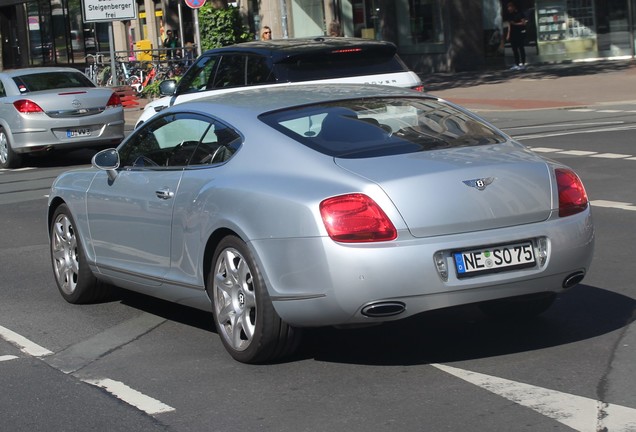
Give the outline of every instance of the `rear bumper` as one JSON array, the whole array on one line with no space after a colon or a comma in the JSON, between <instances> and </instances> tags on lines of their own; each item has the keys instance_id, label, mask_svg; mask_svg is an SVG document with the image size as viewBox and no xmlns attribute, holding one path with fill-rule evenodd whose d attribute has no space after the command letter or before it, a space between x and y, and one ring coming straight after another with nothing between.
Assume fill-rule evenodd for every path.
<instances>
[{"instance_id":1,"label":"rear bumper","mask_svg":"<svg viewBox=\"0 0 636 432\"><path fill-rule=\"evenodd\" d=\"M117 120L104 124L96 129L99 130L90 136L73 138L61 137L50 129L31 129L20 131L12 131L11 144L13 150L17 153L30 153L51 150L69 150L81 148L108 146L116 146L124 139L124 128L125 124L124 120Z\"/></svg>"},{"instance_id":2,"label":"rear bumper","mask_svg":"<svg viewBox=\"0 0 636 432\"><path fill-rule=\"evenodd\" d=\"M335 243L328 238L314 238L279 240L262 240L251 243L261 263L275 309L282 319L292 325L309 326L368 324L400 319L434 309L535 293L564 291L564 281L573 276L587 273L592 259L594 244L594 230L589 209L583 213L565 218L559 218L538 223L486 231L427 238L414 238L403 232L395 242L360 245L347 245ZM548 238L548 256L545 265L459 279L456 273L450 251L497 243L504 243L537 238ZM368 305L402 303L405 310L395 315L374 317L365 316L362 312ZM444 281L437 272L433 257L439 251L447 253L448 278Z\"/></svg>"}]
</instances>

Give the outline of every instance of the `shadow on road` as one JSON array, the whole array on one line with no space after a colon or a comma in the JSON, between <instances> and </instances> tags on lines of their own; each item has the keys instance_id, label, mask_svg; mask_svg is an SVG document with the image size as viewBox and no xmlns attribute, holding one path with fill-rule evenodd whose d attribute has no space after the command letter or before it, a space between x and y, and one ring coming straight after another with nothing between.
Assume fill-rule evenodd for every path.
<instances>
[{"instance_id":1,"label":"shadow on road","mask_svg":"<svg viewBox=\"0 0 636 432\"><path fill-rule=\"evenodd\" d=\"M318 328L306 329L298 354L285 362L312 359L327 362L368 365L408 365L452 362L497 356L541 349L586 340L621 329L636 320L636 300L613 292L585 285L580 285L571 291L560 296L552 307L539 317L523 322L504 322L488 319L473 305L436 310L403 320L371 327L352 329ZM117 299L127 305L190 326L215 333L212 314L122 290Z\"/></svg>"},{"instance_id":2,"label":"shadow on road","mask_svg":"<svg viewBox=\"0 0 636 432\"><path fill-rule=\"evenodd\" d=\"M63 167L74 168L79 165L90 165L93 156L100 149L80 149L72 151L54 151L47 153L34 154L23 157L21 167L24 168L44 168Z\"/></svg>"},{"instance_id":3,"label":"shadow on road","mask_svg":"<svg viewBox=\"0 0 636 432\"><path fill-rule=\"evenodd\" d=\"M510 71L506 69L452 73L440 73L421 76L426 92L432 92L456 88L469 87L487 84L497 84L521 77L529 79L553 79L565 77L592 75L622 71L632 68L636 70L636 62L623 60L621 61L603 61L587 63L566 63L562 64L529 66L526 71Z\"/></svg>"},{"instance_id":4,"label":"shadow on road","mask_svg":"<svg viewBox=\"0 0 636 432\"><path fill-rule=\"evenodd\" d=\"M552 307L542 315L529 321L516 323L505 323L485 318L474 305L434 311L405 320L365 329L351 330L321 329L308 331L303 343L301 357L331 362L372 365L403 365L451 362L504 355L563 345L596 337L622 328L636 320L636 300L605 290L584 285L580 285L572 291L560 296Z\"/></svg>"}]
</instances>

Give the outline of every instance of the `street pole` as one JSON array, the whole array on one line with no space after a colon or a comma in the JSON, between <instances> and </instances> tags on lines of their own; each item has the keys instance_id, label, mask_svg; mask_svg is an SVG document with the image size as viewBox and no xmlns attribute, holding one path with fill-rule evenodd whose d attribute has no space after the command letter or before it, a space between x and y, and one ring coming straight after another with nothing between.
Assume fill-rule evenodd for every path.
<instances>
[{"instance_id":1,"label":"street pole","mask_svg":"<svg viewBox=\"0 0 636 432\"><path fill-rule=\"evenodd\" d=\"M109 45L110 50L111 66L111 74L113 86L118 86L119 84L117 75L116 62L114 43L114 36L113 23L111 20L108 25Z\"/></svg>"},{"instance_id":2,"label":"street pole","mask_svg":"<svg viewBox=\"0 0 636 432\"><path fill-rule=\"evenodd\" d=\"M177 0L178 11L179 29L179 38L182 48L184 45L184 36L183 27L182 6L182 0ZM182 51L182 57L184 54L183 49Z\"/></svg>"},{"instance_id":3,"label":"street pole","mask_svg":"<svg viewBox=\"0 0 636 432\"><path fill-rule=\"evenodd\" d=\"M198 9L194 9L194 31L195 35L196 53L196 58L201 55L202 50L201 49L201 43L199 27Z\"/></svg>"},{"instance_id":4,"label":"street pole","mask_svg":"<svg viewBox=\"0 0 636 432\"><path fill-rule=\"evenodd\" d=\"M286 0L280 0L281 20L282 34L285 39L289 37L288 29L287 14Z\"/></svg>"}]
</instances>

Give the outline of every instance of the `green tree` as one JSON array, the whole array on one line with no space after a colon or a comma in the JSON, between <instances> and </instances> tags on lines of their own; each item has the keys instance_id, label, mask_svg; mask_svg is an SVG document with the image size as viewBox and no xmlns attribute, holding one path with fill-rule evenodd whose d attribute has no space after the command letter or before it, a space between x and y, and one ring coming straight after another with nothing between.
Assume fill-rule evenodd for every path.
<instances>
[{"instance_id":1,"label":"green tree","mask_svg":"<svg viewBox=\"0 0 636 432\"><path fill-rule=\"evenodd\" d=\"M243 19L238 8L230 6L226 8L215 8L213 4L208 2L199 9L199 25L202 51L243 42L249 41L254 39L254 35L250 32L248 27L243 23Z\"/></svg>"}]
</instances>

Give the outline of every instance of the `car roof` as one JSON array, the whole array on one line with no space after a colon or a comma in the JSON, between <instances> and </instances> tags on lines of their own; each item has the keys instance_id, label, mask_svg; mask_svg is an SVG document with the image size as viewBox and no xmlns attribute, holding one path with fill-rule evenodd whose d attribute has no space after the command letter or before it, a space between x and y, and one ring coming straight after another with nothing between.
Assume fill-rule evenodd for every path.
<instances>
[{"instance_id":1,"label":"car roof","mask_svg":"<svg viewBox=\"0 0 636 432\"><path fill-rule=\"evenodd\" d=\"M8 77L24 76L25 75L40 73L63 72L67 73L74 72L81 72L77 69L68 67L36 67L32 68L12 69L6 69L0 72L2 74Z\"/></svg>"},{"instance_id":2,"label":"car roof","mask_svg":"<svg viewBox=\"0 0 636 432\"><path fill-rule=\"evenodd\" d=\"M214 113L220 112L231 115L230 111L245 113L249 112L252 118L263 113L296 106L308 105L339 100L378 97L423 97L437 100L437 98L410 89L388 86L361 84L333 84L325 85L293 83L257 88L249 88L235 92L212 95L176 105L165 111L196 111Z\"/></svg>"},{"instance_id":3,"label":"car roof","mask_svg":"<svg viewBox=\"0 0 636 432\"><path fill-rule=\"evenodd\" d=\"M254 53L271 57L276 61L291 57L298 55L304 55L323 52L332 52L335 50L380 50L391 55L397 53L397 48L392 42L357 38L333 37L315 37L313 38L306 38L286 39L263 41L254 41L212 49L203 53L203 55L232 52Z\"/></svg>"}]
</instances>

